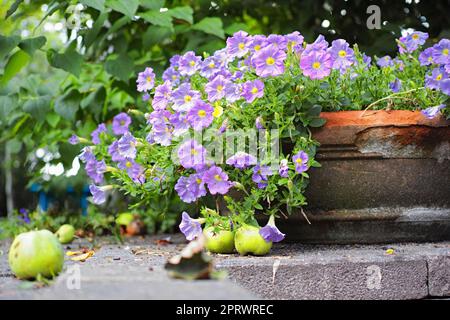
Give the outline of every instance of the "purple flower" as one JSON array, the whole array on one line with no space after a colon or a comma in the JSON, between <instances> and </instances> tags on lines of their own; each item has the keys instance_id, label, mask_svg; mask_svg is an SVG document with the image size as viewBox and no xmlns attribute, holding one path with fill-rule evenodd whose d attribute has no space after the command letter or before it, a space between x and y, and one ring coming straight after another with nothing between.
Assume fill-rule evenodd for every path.
<instances>
[{"instance_id":1,"label":"purple flower","mask_svg":"<svg viewBox=\"0 0 450 320\"><path fill-rule=\"evenodd\" d=\"M112 125L112 129L114 134L117 135L121 135L127 132L128 132L128 128L131 123L131 119L126 113L122 112L117 115L113 118Z\"/></svg>"},{"instance_id":2,"label":"purple flower","mask_svg":"<svg viewBox=\"0 0 450 320\"><path fill-rule=\"evenodd\" d=\"M214 195L218 193L224 195L222 194L226 194L233 185L229 180L228 182L228 176L219 166L213 166L205 172L203 176L203 180L207 185L210 193Z\"/></svg>"},{"instance_id":3,"label":"purple flower","mask_svg":"<svg viewBox=\"0 0 450 320\"><path fill-rule=\"evenodd\" d=\"M191 76L197 72L201 66L201 58L200 56L196 56L194 52L192 51L188 51L180 58L179 63L179 71L181 75L186 76Z\"/></svg>"},{"instance_id":4,"label":"purple flower","mask_svg":"<svg viewBox=\"0 0 450 320\"><path fill-rule=\"evenodd\" d=\"M434 89L440 89L442 81L448 79L448 77L445 72L445 70L441 67L442 68L437 68L433 69L431 75L429 74L428 73L425 77L425 85L427 88Z\"/></svg>"},{"instance_id":5,"label":"purple flower","mask_svg":"<svg viewBox=\"0 0 450 320\"><path fill-rule=\"evenodd\" d=\"M330 54L325 51L318 51L314 50L309 53L305 54L306 50L301 56L300 65L304 75L312 79L321 79L329 75L331 71L332 63Z\"/></svg>"},{"instance_id":6,"label":"purple flower","mask_svg":"<svg viewBox=\"0 0 450 320\"><path fill-rule=\"evenodd\" d=\"M273 45L269 45L254 54L252 61L254 65L256 70L256 74L261 77L276 76L284 73L284 61L286 58L286 53Z\"/></svg>"},{"instance_id":7,"label":"purple flower","mask_svg":"<svg viewBox=\"0 0 450 320\"><path fill-rule=\"evenodd\" d=\"M400 91L402 87L402 83L400 79L396 78L394 81L389 84L390 89L395 93Z\"/></svg>"},{"instance_id":8,"label":"purple flower","mask_svg":"<svg viewBox=\"0 0 450 320\"><path fill-rule=\"evenodd\" d=\"M187 114L182 112L176 112L170 116L170 121L173 127L173 135L176 137L180 136L187 132L190 127L189 120L188 122Z\"/></svg>"},{"instance_id":9,"label":"purple flower","mask_svg":"<svg viewBox=\"0 0 450 320\"><path fill-rule=\"evenodd\" d=\"M285 234L284 234L277 228L275 224L274 215L271 215L268 222L266 226L262 227L259 231L260 235L263 237L266 242L278 242L282 241L285 237Z\"/></svg>"},{"instance_id":10,"label":"purple flower","mask_svg":"<svg viewBox=\"0 0 450 320\"><path fill-rule=\"evenodd\" d=\"M260 80L256 80L252 81L248 81L243 84L242 96L245 98L248 103L249 103L253 102L256 98L260 98L263 97L264 93L264 83Z\"/></svg>"},{"instance_id":11,"label":"purple flower","mask_svg":"<svg viewBox=\"0 0 450 320\"><path fill-rule=\"evenodd\" d=\"M296 155L293 156L293 161L295 165L295 169L297 173L301 173L306 171L308 168L308 162L309 158L308 154L303 151L299 151Z\"/></svg>"},{"instance_id":12,"label":"purple flower","mask_svg":"<svg viewBox=\"0 0 450 320\"><path fill-rule=\"evenodd\" d=\"M93 202L98 205L102 204L106 202L106 193L102 188L92 184L92 185L89 186L90 193L92 194L93 198Z\"/></svg>"},{"instance_id":13,"label":"purple flower","mask_svg":"<svg viewBox=\"0 0 450 320\"><path fill-rule=\"evenodd\" d=\"M188 241L191 241L198 237L202 235L202 231L201 224L197 221L196 220L191 218L186 212L182 212L182 220L179 226L180 231L182 232Z\"/></svg>"},{"instance_id":14,"label":"purple flower","mask_svg":"<svg viewBox=\"0 0 450 320\"><path fill-rule=\"evenodd\" d=\"M253 169L252 180L257 184L258 188L262 189L266 187L267 186L268 176L272 175L272 171L269 166L261 165L256 165Z\"/></svg>"},{"instance_id":15,"label":"purple flower","mask_svg":"<svg viewBox=\"0 0 450 320\"><path fill-rule=\"evenodd\" d=\"M202 63L201 69L200 70L200 74L204 77L208 79L210 79L217 75L220 69L221 63L218 59L218 58L214 56L210 56L205 59Z\"/></svg>"},{"instance_id":16,"label":"purple flower","mask_svg":"<svg viewBox=\"0 0 450 320\"><path fill-rule=\"evenodd\" d=\"M381 68L390 67L388 66L393 66L393 62L391 57L387 55L383 57L382 57L377 60L377 65L381 67Z\"/></svg>"},{"instance_id":17,"label":"purple flower","mask_svg":"<svg viewBox=\"0 0 450 320\"><path fill-rule=\"evenodd\" d=\"M434 118L439 114L440 110L445 108L445 105L443 104L440 105L432 107L430 107L421 111L424 116L429 119L433 119Z\"/></svg>"},{"instance_id":18,"label":"purple flower","mask_svg":"<svg viewBox=\"0 0 450 320\"><path fill-rule=\"evenodd\" d=\"M174 67L169 67L169 68L165 70L162 76L163 81L171 81L169 82L173 85L177 85L179 84L181 75L180 74Z\"/></svg>"},{"instance_id":19,"label":"purple flower","mask_svg":"<svg viewBox=\"0 0 450 320\"><path fill-rule=\"evenodd\" d=\"M399 71L403 71L404 67L405 66L403 61L402 60L398 58L394 58L393 61L394 67L398 69Z\"/></svg>"},{"instance_id":20,"label":"purple flower","mask_svg":"<svg viewBox=\"0 0 450 320\"><path fill-rule=\"evenodd\" d=\"M263 121L262 117L257 117L255 121L255 127L259 130L265 129L264 128Z\"/></svg>"},{"instance_id":21,"label":"purple flower","mask_svg":"<svg viewBox=\"0 0 450 320\"><path fill-rule=\"evenodd\" d=\"M210 105L201 100L197 100L194 106L188 113L188 120L192 127L195 131L199 131L203 129L208 127L213 121L213 116L214 108Z\"/></svg>"},{"instance_id":22,"label":"purple flower","mask_svg":"<svg viewBox=\"0 0 450 320\"><path fill-rule=\"evenodd\" d=\"M282 50L286 50L287 46L287 40L285 36L272 34L267 37L267 39L268 45L272 45L276 47L277 49Z\"/></svg>"},{"instance_id":23,"label":"purple flower","mask_svg":"<svg viewBox=\"0 0 450 320\"><path fill-rule=\"evenodd\" d=\"M103 182L104 173L106 172L106 164L104 160L100 161L95 160L95 158L88 161L87 161L85 166L85 170L89 177L97 184L99 184Z\"/></svg>"},{"instance_id":24,"label":"purple flower","mask_svg":"<svg viewBox=\"0 0 450 320\"><path fill-rule=\"evenodd\" d=\"M92 143L96 145L101 143L100 136L101 133L107 132L106 124L102 123L100 124L99 124L97 128L91 133Z\"/></svg>"},{"instance_id":25,"label":"purple flower","mask_svg":"<svg viewBox=\"0 0 450 320\"><path fill-rule=\"evenodd\" d=\"M142 184L145 182L145 178L144 171L143 167L131 159L125 159L121 161L120 161L118 165L119 169L124 170L126 171L128 175L135 183Z\"/></svg>"},{"instance_id":26,"label":"purple flower","mask_svg":"<svg viewBox=\"0 0 450 320\"><path fill-rule=\"evenodd\" d=\"M232 103L240 99L241 98L242 90L242 85L230 82L226 85L225 90L225 97L227 101L228 102Z\"/></svg>"},{"instance_id":27,"label":"purple flower","mask_svg":"<svg viewBox=\"0 0 450 320\"><path fill-rule=\"evenodd\" d=\"M251 42L249 46L251 51L253 52L257 52L259 51L268 44L267 39L265 36L261 35L256 35L251 37Z\"/></svg>"},{"instance_id":28,"label":"purple flower","mask_svg":"<svg viewBox=\"0 0 450 320\"><path fill-rule=\"evenodd\" d=\"M450 80L449 78L445 78L447 79L444 79L441 83L440 89L444 94L449 95L450 95Z\"/></svg>"},{"instance_id":29,"label":"purple flower","mask_svg":"<svg viewBox=\"0 0 450 320\"><path fill-rule=\"evenodd\" d=\"M349 45L346 41L342 39L332 41L332 46L328 50L331 55L331 59L335 62L333 62L332 68L339 70L341 74L345 72L355 61L354 52L349 46Z\"/></svg>"},{"instance_id":30,"label":"purple flower","mask_svg":"<svg viewBox=\"0 0 450 320\"><path fill-rule=\"evenodd\" d=\"M286 38L288 47L293 51L298 52L303 49L302 44L303 44L304 38L298 31L295 31L291 33L286 35L285 38Z\"/></svg>"},{"instance_id":31,"label":"purple flower","mask_svg":"<svg viewBox=\"0 0 450 320\"><path fill-rule=\"evenodd\" d=\"M250 39L246 36L248 36L248 33L244 31L239 31L235 33L234 32L233 36L228 38L227 41L227 53L232 57L238 57L240 58L244 56L248 53L249 49Z\"/></svg>"},{"instance_id":32,"label":"purple flower","mask_svg":"<svg viewBox=\"0 0 450 320\"><path fill-rule=\"evenodd\" d=\"M244 169L252 165L256 164L257 160L254 156L244 152L240 151L235 154L226 160L226 164L233 166L239 169Z\"/></svg>"},{"instance_id":33,"label":"purple flower","mask_svg":"<svg viewBox=\"0 0 450 320\"><path fill-rule=\"evenodd\" d=\"M195 90L191 90L191 87L189 83L181 84L180 87L175 90L172 95L172 99L174 104L172 108L177 111L188 111L192 108L196 101L201 98L200 92Z\"/></svg>"},{"instance_id":34,"label":"purple flower","mask_svg":"<svg viewBox=\"0 0 450 320\"><path fill-rule=\"evenodd\" d=\"M433 46L434 51L433 52L433 61L438 64L442 64L444 65L450 63L450 40L448 39L443 39L439 41L439 43Z\"/></svg>"},{"instance_id":35,"label":"purple flower","mask_svg":"<svg viewBox=\"0 0 450 320\"><path fill-rule=\"evenodd\" d=\"M362 57L363 63L366 64L367 67L370 67L372 60L372 58L364 53L363 52Z\"/></svg>"},{"instance_id":36,"label":"purple flower","mask_svg":"<svg viewBox=\"0 0 450 320\"><path fill-rule=\"evenodd\" d=\"M181 165L186 169L190 168L194 168L195 166L202 165L206 164L206 149L200 144L196 140L191 139L184 142L179 148L177 153Z\"/></svg>"},{"instance_id":37,"label":"purple flower","mask_svg":"<svg viewBox=\"0 0 450 320\"><path fill-rule=\"evenodd\" d=\"M180 60L181 60L181 56L177 54L173 56L172 56L169 61L170 62L170 66L176 68L180 67L179 66Z\"/></svg>"},{"instance_id":38,"label":"purple flower","mask_svg":"<svg viewBox=\"0 0 450 320\"><path fill-rule=\"evenodd\" d=\"M73 145L77 145L80 141L79 137L77 135L73 134L69 139L68 142Z\"/></svg>"},{"instance_id":39,"label":"purple flower","mask_svg":"<svg viewBox=\"0 0 450 320\"><path fill-rule=\"evenodd\" d=\"M118 162L123 160L125 158L119 154L118 145L119 144L117 140L115 140L108 148L108 152L110 155L112 159L112 161Z\"/></svg>"},{"instance_id":40,"label":"purple flower","mask_svg":"<svg viewBox=\"0 0 450 320\"><path fill-rule=\"evenodd\" d=\"M152 89L154 86L155 75L152 68L148 67L143 70L145 71L139 73L136 81L137 85L137 91L140 92L146 92Z\"/></svg>"},{"instance_id":41,"label":"purple flower","mask_svg":"<svg viewBox=\"0 0 450 320\"><path fill-rule=\"evenodd\" d=\"M425 49L424 51L420 53L419 57L419 61L422 66L424 66L429 65L433 63L433 57L432 57L434 50L431 46L430 48Z\"/></svg>"},{"instance_id":42,"label":"purple flower","mask_svg":"<svg viewBox=\"0 0 450 320\"><path fill-rule=\"evenodd\" d=\"M418 47L424 44L428 38L428 34L423 32L417 31L407 36L401 37L398 44L399 50L400 53L404 53L406 52L410 53L418 49Z\"/></svg>"},{"instance_id":43,"label":"purple flower","mask_svg":"<svg viewBox=\"0 0 450 320\"><path fill-rule=\"evenodd\" d=\"M21 208L20 207L19 212L22 216L21 219L27 224L28 224L32 221L31 220L29 216L29 212L28 210L24 208Z\"/></svg>"},{"instance_id":44,"label":"purple flower","mask_svg":"<svg viewBox=\"0 0 450 320\"><path fill-rule=\"evenodd\" d=\"M92 148L88 146L82 149L82 151L79 156L78 156L81 161L85 163L89 161L96 160L94 155L92 152Z\"/></svg>"},{"instance_id":45,"label":"purple flower","mask_svg":"<svg viewBox=\"0 0 450 320\"><path fill-rule=\"evenodd\" d=\"M175 189L183 202L187 203L191 203L195 201L199 198L207 194L204 182L203 182L201 174L193 174L187 177L184 176L180 177L176 185L175 184Z\"/></svg>"},{"instance_id":46,"label":"purple flower","mask_svg":"<svg viewBox=\"0 0 450 320\"><path fill-rule=\"evenodd\" d=\"M148 93L144 93L142 96L142 101L144 101L144 102L149 100L150 98L150 94Z\"/></svg>"},{"instance_id":47,"label":"purple flower","mask_svg":"<svg viewBox=\"0 0 450 320\"><path fill-rule=\"evenodd\" d=\"M205 91L208 95L208 100L211 102L222 99L225 95L226 93L225 88L230 81L228 81L224 76L220 75L217 75L211 82L207 83L205 87Z\"/></svg>"},{"instance_id":48,"label":"purple flower","mask_svg":"<svg viewBox=\"0 0 450 320\"><path fill-rule=\"evenodd\" d=\"M288 161L287 159L283 159L280 161L279 174L280 176L287 179L289 170L288 165Z\"/></svg>"},{"instance_id":49,"label":"purple flower","mask_svg":"<svg viewBox=\"0 0 450 320\"><path fill-rule=\"evenodd\" d=\"M152 102L152 106L154 110L161 110L165 109L170 101L172 91L171 82L167 81L162 84L158 86L155 89L155 93Z\"/></svg>"},{"instance_id":50,"label":"purple flower","mask_svg":"<svg viewBox=\"0 0 450 320\"><path fill-rule=\"evenodd\" d=\"M127 132L119 139L118 144L118 151L120 155L124 158L131 159L135 159L137 150L136 149L137 142L135 138L133 137L131 133Z\"/></svg>"},{"instance_id":51,"label":"purple flower","mask_svg":"<svg viewBox=\"0 0 450 320\"><path fill-rule=\"evenodd\" d=\"M308 44L305 49L303 53L303 54L307 55L313 51L317 51L321 52L326 50L328 47L328 43L325 39L323 35L319 35L316 39L312 44Z\"/></svg>"},{"instance_id":52,"label":"purple flower","mask_svg":"<svg viewBox=\"0 0 450 320\"><path fill-rule=\"evenodd\" d=\"M162 146L167 146L171 145L173 136L173 127L168 123L164 121L158 121L153 124L151 131L147 137L146 140L150 143L157 143L161 145Z\"/></svg>"}]
</instances>

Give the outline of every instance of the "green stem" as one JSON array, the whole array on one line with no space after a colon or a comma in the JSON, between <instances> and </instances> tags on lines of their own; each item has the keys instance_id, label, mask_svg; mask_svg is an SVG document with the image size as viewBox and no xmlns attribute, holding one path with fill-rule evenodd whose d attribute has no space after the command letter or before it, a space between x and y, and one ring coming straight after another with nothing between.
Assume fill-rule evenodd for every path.
<instances>
[{"instance_id":1,"label":"green stem","mask_svg":"<svg viewBox=\"0 0 450 320\"><path fill-rule=\"evenodd\" d=\"M424 89L426 88L424 87L418 87L420 88L411 89L406 91L394 93L390 95L377 100L374 102L370 104L365 108L363 113L362 115L369 109L379 103L383 101L388 100L393 98L397 98L399 96L417 91Z\"/></svg>"}]
</instances>

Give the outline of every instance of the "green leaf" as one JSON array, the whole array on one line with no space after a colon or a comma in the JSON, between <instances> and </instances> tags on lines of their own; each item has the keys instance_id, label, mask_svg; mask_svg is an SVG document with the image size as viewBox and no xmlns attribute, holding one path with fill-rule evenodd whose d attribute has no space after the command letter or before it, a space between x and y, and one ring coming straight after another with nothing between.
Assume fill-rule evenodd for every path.
<instances>
[{"instance_id":1,"label":"green leaf","mask_svg":"<svg viewBox=\"0 0 450 320\"><path fill-rule=\"evenodd\" d=\"M153 24L154 25L172 28L173 27L172 22L172 16L168 13L170 12L159 12L159 10L150 10L140 15L143 19Z\"/></svg>"},{"instance_id":2,"label":"green leaf","mask_svg":"<svg viewBox=\"0 0 450 320\"><path fill-rule=\"evenodd\" d=\"M248 32L249 30L249 28L247 24L239 22L234 22L236 23L233 23L224 29L225 33L229 35L233 35L234 33L242 30Z\"/></svg>"},{"instance_id":3,"label":"green leaf","mask_svg":"<svg viewBox=\"0 0 450 320\"><path fill-rule=\"evenodd\" d=\"M139 0L126 0L128 1L120 0L105 0L105 5L113 10L121 13L130 18L133 18L135 14L139 4Z\"/></svg>"},{"instance_id":4,"label":"green leaf","mask_svg":"<svg viewBox=\"0 0 450 320\"><path fill-rule=\"evenodd\" d=\"M201 31L208 34L214 35L222 39L226 38L225 37L222 21L220 18L216 17L207 17L192 26L192 29L195 30Z\"/></svg>"},{"instance_id":5,"label":"green leaf","mask_svg":"<svg viewBox=\"0 0 450 320\"><path fill-rule=\"evenodd\" d=\"M6 19L13 14L17 10L19 6L24 0L15 0L14 2L7 11L5 16L5 20Z\"/></svg>"},{"instance_id":6,"label":"green leaf","mask_svg":"<svg viewBox=\"0 0 450 320\"><path fill-rule=\"evenodd\" d=\"M310 127L319 127L323 126L326 122L326 119L320 118L314 118L309 124Z\"/></svg>"},{"instance_id":7,"label":"green leaf","mask_svg":"<svg viewBox=\"0 0 450 320\"><path fill-rule=\"evenodd\" d=\"M61 118L58 114L54 113L48 113L46 117L46 120L49 125L53 128L55 128L59 122Z\"/></svg>"},{"instance_id":8,"label":"green leaf","mask_svg":"<svg viewBox=\"0 0 450 320\"><path fill-rule=\"evenodd\" d=\"M320 105L313 105L307 112L307 114L311 117L318 117L320 115L322 108Z\"/></svg>"},{"instance_id":9,"label":"green leaf","mask_svg":"<svg viewBox=\"0 0 450 320\"><path fill-rule=\"evenodd\" d=\"M33 56L34 52L44 46L46 42L46 37L42 36L40 36L33 38L29 38L21 41L19 45L20 48L31 56Z\"/></svg>"},{"instance_id":10,"label":"green leaf","mask_svg":"<svg viewBox=\"0 0 450 320\"><path fill-rule=\"evenodd\" d=\"M127 54L123 54L116 57L109 57L105 63L105 69L108 73L125 82L127 82L134 70L134 64L133 60L129 58Z\"/></svg>"},{"instance_id":11,"label":"green leaf","mask_svg":"<svg viewBox=\"0 0 450 320\"><path fill-rule=\"evenodd\" d=\"M0 35L0 60L3 60L6 55L19 44L20 40L20 37L15 36L9 37L5 37L7 36Z\"/></svg>"},{"instance_id":12,"label":"green leaf","mask_svg":"<svg viewBox=\"0 0 450 320\"><path fill-rule=\"evenodd\" d=\"M79 108L80 104L81 97L78 91L74 90L71 90L64 95L59 97L55 100L55 107L54 105L55 112L65 119L71 121L75 120L75 115Z\"/></svg>"},{"instance_id":13,"label":"green leaf","mask_svg":"<svg viewBox=\"0 0 450 320\"><path fill-rule=\"evenodd\" d=\"M165 0L140 0L140 5L148 9L154 10L158 10L164 6L165 2Z\"/></svg>"},{"instance_id":14,"label":"green leaf","mask_svg":"<svg viewBox=\"0 0 450 320\"><path fill-rule=\"evenodd\" d=\"M4 69L4 73L0 78L0 86L4 86L5 85L24 67L28 64L30 60L30 56L24 51L23 50L19 50L10 57Z\"/></svg>"},{"instance_id":15,"label":"green leaf","mask_svg":"<svg viewBox=\"0 0 450 320\"><path fill-rule=\"evenodd\" d=\"M83 37L86 47L90 47L97 39L97 37L106 20L108 16L108 13L103 13L98 16L93 25L92 28L87 31L85 36Z\"/></svg>"},{"instance_id":16,"label":"green leaf","mask_svg":"<svg viewBox=\"0 0 450 320\"><path fill-rule=\"evenodd\" d=\"M41 96L37 97L34 97L29 99L24 103L23 107L23 111L28 113L35 119L40 122L44 121L49 110L50 110L51 100L50 96Z\"/></svg>"},{"instance_id":17,"label":"green leaf","mask_svg":"<svg viewBox=\"0 0 450 320\"><path fill-rule=\"evenodd\" d=\"M97 90L92 92L80 102L80 105L82 109L90 108L88 110L94 117L97 121L99 121L103 106L106 96L106 89L102 86L97 89Z\"/></svg>"},{"instance_id":18,"label":"green leaf","mask_svg":"<svg viewBox=\"0 0 450 320\"><path fill-rule=\"evenodd\" d=\"M171 28L158 26L150 25L142 37L143 47L147 49L156 44L158 44L167 39L171 36L173 32L172 32Z\"/></svg>"},{"instance_id":19,"label":"green leaf","mask_svg":"<svg viewBox=\"0 0 450 320\"><path fill-rule=\"evenodd\" d=\"M168 10L168 12L172 17L177 19L186 21L190 23L191 25L193 22L193 9L189 6L179 6L181 7L176 7Z\"/></svg>"},{"instance_id":20,"label":"green leaf","mask_svg":"<svg viewBox=\"0 0 450 320\"><path fill-rule=\"evenodd\" d=\"M10 140L6 142L6 148L11 154L15 154L19 153L22 148L22 142L19 140L15 138Z\"/></svg>"},{"instance_id":21,"label":"green leaf","mask_svg":"<svg viewBox=\"0 0 450 320\"><path fill-rule=\"evenodd\" d=\"M0 96L0 122L5 122L8 117L17 106L18 104L18 100L17 95L13 95L11 96Z\"/></svg>"},{"instance_id":22,"label":"green leaf","mask_svg":"<svg viewBox=\"0 0 450 320\"><path fill-rule=\"evenodd\" d=\"M83 57L71 46L63 53L57 53L54 49L50 49L47 54L47 58L49 62L53 67L62 69L75 75L76 76L80 76L81 66L83 62Z\"/></svg>"},{"instance_id":23,"label":"green leaf","mask_svg":"<svg viewBox=\"0 0 450 320\"><path fill-rule=\"evenodd\" d=\"M101 12L104 10L105 2L105 0L80 0L81 3L85 5L93 8Z\"/></svg>"}]
</instances>

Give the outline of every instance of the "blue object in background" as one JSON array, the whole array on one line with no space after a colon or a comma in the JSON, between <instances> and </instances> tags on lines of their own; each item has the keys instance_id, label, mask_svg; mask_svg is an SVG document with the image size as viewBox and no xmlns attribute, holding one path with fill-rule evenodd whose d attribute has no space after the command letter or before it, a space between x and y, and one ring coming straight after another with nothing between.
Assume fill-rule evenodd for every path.
<instances>
[{"instance_id":1,"label":"blue object in background","mask_svg":"<svg viewBox=\"0 0 450 320\"><path fill-rule=\"evenodd\" d=\"M39 205L39 209L43 211L47 211L50 204L56 200L48 193L43 190L41 184L33 183L30 188L30 192L38 193L39 200L38 205ZM82 189L82 194L79 198L79 202L82 213L83 216L87 216L87 212L88 204L87 198L90 194L89 188L86 184ZM69 186L66 191L69 194L73 194L76 192L72 186Z\"/></svg>"}]
</instances>

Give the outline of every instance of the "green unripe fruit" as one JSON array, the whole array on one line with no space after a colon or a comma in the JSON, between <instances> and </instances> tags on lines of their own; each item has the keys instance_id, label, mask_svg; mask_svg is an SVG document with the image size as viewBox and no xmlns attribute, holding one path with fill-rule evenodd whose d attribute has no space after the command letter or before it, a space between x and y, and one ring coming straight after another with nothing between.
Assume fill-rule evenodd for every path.
<instances>
[{"instance_id":1,"label":"green unripe fruit","mask_svg":"<svg viewBox=\"0 0 450 320\"><path fill-rule=\"evenodd\" d=\"M64 253L61 245L57 237L51 232L47 230L42 230L38 231L33 231L20 234L14 239L9 251L9 264L12 271L19 279L28 279L35 278L39 275L48 278L55 276L62 270L64 262Z\"/></svg>"},{"instance_id":2,"label":"green unripe fruit","mask_svg":"<svg viewBox=\"0 0 450 320\"><path fill-rule=\"evenodd\" d=\"M272 242L266 242L259 232L260 228L254 226L246 225L239 228L235 233L235 246L238 253L242 255L250 254L260 256L265 255L269 253L272 246Z\"/></svg>"},{"instance_id":3,"label":"green unripe fruit","mask_svg":"<svg viewBox=\"0 0 450 320\"><path fill-rule=\"evenodd\" d=\"M205 237L205 246L208 251L215 253L221 253L223 254L228 253L232 253L234 249L234 232L226 230L219 230L218 232L214 232L214 227L209 227L202 230Z\"/></svg>"},{"instance_id":4,"label":"green unripe fruit","mask_svg":"<svg viewBox=\"0 0 450 320\"><path fill-rule=\"evenodd\" d=\"M63 244L70 243L74 238L75 233L75 229L72 225L66 224L64 225L62 225L55 234L58 238L61 243Z\"/></svg>"}]
</instances>

